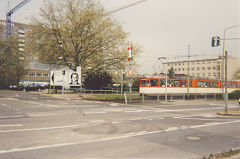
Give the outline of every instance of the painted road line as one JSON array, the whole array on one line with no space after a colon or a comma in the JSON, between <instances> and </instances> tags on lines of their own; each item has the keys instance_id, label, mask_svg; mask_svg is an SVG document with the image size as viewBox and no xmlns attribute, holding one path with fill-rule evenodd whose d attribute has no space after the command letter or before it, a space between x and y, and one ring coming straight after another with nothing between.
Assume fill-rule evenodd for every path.
<instances>
[{"instance_id":1,"label":"painted road line","mask_svg":"<svg viewBox=\"0 0 240 159\"><path fill-rule=\"evenodd\" d=\"M106 112L84 112L84 114L106 114Z\"/></svg>"},{"instance_id":2,"label":"painted road line","mask_svg":"<svg viewBox=\"0 0 240 159\"><path fill-rule=\"evenodd\" d=\"M218 107L214 108L202 108L188 109L176 109L178 110L174 109L170 109L172 110L166 109L165 109L154 111L157 112L179 112L194 111L207 110L211 110L222 109L222 107Z\"/></svg>"},{"instance_id":3,"label":"painted road line","mask_svg":"<svg viewBox=\"0 0 240 159\"><path fill-rule=\"evenodd\" d=\"M66 126L52 127L38 128L23 129L8 130L4 130L0 131L0 133L6 133L15 132L19 132L34 131L49 130L59 129L72 128L78 127L85 126L85 124L80 124L82 125L72 125Z\"/></svg>"},{"instance_id":4,"label":"painted road line","mask_svg":"<svg viewBox=\"0 0 240 159\"><path fill-rule=\"evenodd\" d=\"M166 131L158 130L160 131L145 132L147 131L139 132L140 133L127 134L119 136L112 137L99 139L91 140L82 141L78 142L66 143L50 145L37 146L33 147L19 148L15 148L8 150L0 150L0 154L11 153L18 152L29 151L42 149L55 148L59 147L70 146L82 144L87 143L94 143L104 141L109 141L116 140L133 137L147 135L161 133ZM236 120L234 121L228 122L216 123L213 125L213 122L212 124L208 123L208 125L204 125L206 128L206 126L211 126L222 125L226 124L239 123L240 121L240 120ZM171 131L176 131L181 129L173 129L173 127ZM197 128L196 126L204 126L202 125L197 125L194 127ZM190 126L189 128L191 128Z\"/></svg>"},{"instance_id":5,"label":"painted road line","mask_svg":"<svg viewBox=\"0 0 240 159\"><path fill-rule=\"evenodd\" d=\"M176 118L176 119L180 118L184 118L196 116L208 116L213 114L192 114L194 115L189 115L181 116L173 117L171 118Z\"/></svg>"},{"instance_id":6,"label":"painted road line","mask_svg":"<svg viewBox=\"0 0 240 159\"><path fill-rule=\"evenodd\" d=\"M55 116L57 114L30 114L26 116L32 117L36 117L49 116Z\"/></svg>"},{"instance_id":7,"label":"painted road line","mask_svg":"<svg viewBox=\"0 0 240 159\"><path fill-rule=\"evenodd\" d=\"M3 106L7 107L7 104L0 104Z\"/></svg>"},{"instance_id":8,"label":"painted road line","mask_svg":"<svg viewBox=\"0 0 240 159\"><path fill-rule=\"evenodd\" d=\"M0 116L0 119L9 119L20 118L27 117L24 115L17 115L15 116Z\"/></svg>"},{"instance_id":9,"label":"painted road line","mask_svg":"<svg viewBox=\"0 0 240 159\"><path fill-rule=\"evenodd\" d=\"M175 131L180 129L177 127L170 127L167 129L163 131Z\"/></svg>"},{"instance_id":10,"label":"painted road line","mask_svg":"<svg viewBox=\"0 0 240 159\"><path fill-rule=\"evenodd\" d=\"M14 100L27 103L32 104L46 106L54 107L58 107L60 106L50 104L36 103L38 102L29 101L25 101L17 99L11 98L6 98L10 100Z\"/></svg>"},{"instance_id":11,"label":"painted road line","mask_svg":"<svg viewBox=\"0 0 240 159\"><path fill-rule=\"evenodd\" d=\"M102 123L106 121L104 120L92 120L94 121L90 121L88 122L97 123Z\"/></svg>"},{"instance_id":12,"label":"painted road line","mask_svg":"<svg viewBox=\"0 0 240 159\"><path fill-rule=\"evenodd\" d=\"M0 125L0 127L20 127L24 125L21 124L14 124L10 125Z\"/></svg>"}]
</instances>

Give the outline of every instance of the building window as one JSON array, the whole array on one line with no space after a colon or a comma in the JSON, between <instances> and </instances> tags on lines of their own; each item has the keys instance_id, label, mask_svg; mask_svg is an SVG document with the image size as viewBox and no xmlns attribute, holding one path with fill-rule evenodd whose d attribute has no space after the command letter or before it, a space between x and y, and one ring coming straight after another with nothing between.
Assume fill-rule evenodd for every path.
<instances>
[{"instance_id":1,"label":"building window","mask_svg":"<svg viewBox=\"0 0 240 159\"><path fill-rule=\"evenodd\" d=\"M202 70L205 70L205 67L202 67Z\"/></svg>"},{"instance_id":2,"label":"building window","mask_svg":"<svg viewBox=\"0 0 240 159\"><path fill-rule=\"evenodd\" d=\"M214 66L211 68L214 70L216 70L216 67Z\"/></svg>"},{"instance_id":3,"label":"building window","mask_svg":"<svg viewBox=\"0 0 240 159\"><path fill-rule=\"evenodd\" d=\"M205 64L205 61L202 61L202 64Z\"/></svg>"},{"instance_id":4,"label":"building window","mask_svg":"<svg viewBox=\"0 0 240 159\"><path fill-rule=\"evenodd\" d=\"M196 69L193 67L190 69L193 71Z\"/></svg>"},{"instance_id":5,"label":"building window","mask_svg":"<svg viewBox=\"0 0 240 159\"><path fill-rule=\"evenodd\" d=\"M178 68L178 72L179 71L182 69Z\"/></svg>"},{"instance_id":6,"label":"building window","mask_svg":"<svg viewBox=\"0 0 240 159\"><path fill-rule=\"evenodd\" d=\"M200 64L199 60L197 63L198 64Z\"/></svg>"},{"instance_id":7,"label":"building window","mask_svg":"<svg viewBox=\"0 0 240 159\"><path fill-rule=\"evenodd\" d=\"M194 62L192 62L192 65L194 65Z\"/></svg>"},{"instance_id":8,"label":"building window","mask_svg":"<svg viewBox=\"0 0 240 159\"><path fill-rule=\"evenodd\" d=\"M23 34L19 34L18 37L23 38L26 36Z\"/></svg>"},{"instance_id":9,"label":"building window","mask_svg":"<svg viewBox=\"0 0 240 159\"><path fill-rule=\"evenodd\" d=\"M49 77L49 74L47 73L43 73L43 77Z\"/></svg>"},{"instance_id":10,"label":"building window","mask_svg":"<svg viewBox=\"0 0 240 159\"><path fill-rule=\"evenodd\" d=\"M175 70L176 71L177 71L176 67Z\"/></svg>"},{"instance_id":11,"label":"building window","mask_svg":"<svg viewBox=\"0 0 240 159\"><path fill-rule=\"evenodd\" d=\"M175 66L177 66L177 63L175 63Z\"/></svg>"},{"instance_id":12,"label":"building window","mask_svg":"<svg viewBox=\"0 0 240 159\"><path fill-rule=\"evenodd\" d=\"M22 34L26 33L25 32L23 28L19 28L18 32Z\"/></svg>"},{"instance_id":13,"label":"building window","mask_svg":"<svg viewBox=\"0 0 240 159\"><path fill-rule=\"evenodd\" d=\"M202 77L205 77L205 73L202 73Z\"/></svg>"},{"instance_id":14,"label":"building window","mask_svg":"<svg viewBox=\"0 0 240 159\"><path fill-rule=\"evenodd\" d=\"M38 73L40 72L36 73L36 75L37 77L41 77L42 75L42 73Z\"/></svg>"},{"instance_id":15,"label":"building window","mask_svg":"<svg viewBox=\"0 0 240 159\"><path fill-rule=\"evenodd\" d=\"M198 68L197 66L197 70L200 70L199 66Z\"/></svg>"},{"instance_id":16,"label":"building window","mask_svg":"<svg viewBox=\"0 0 240 159\"><path fill-rule=\"evenodd\" d=\"M208 77L211 77L211 73L208 73Z\"/></svg>"},{"instance_id":17,"label":"building window","mask_svg":"<svg viewBox=\"0 0 240 159\"><path fill-rule=\"evenodd\" d=\"M28 76L33 77L35 76L35 73L34 72L30 72L29 74L28 72Z\"/></svg>"},{"instance_id":18,"label":"building window","mask_svg":"<svg viewBox=\"0 0 240 159\"><path fill-rule=\"evenodd\" d=\"M208 67L208 70L211 70L211 67Z\"/></svg>"},{"instance_id":19,"label":"building window","mask_svg":"<svg viewBox=\"0 0 240 159\"><path fill-rule=\"evenodd\" d=\"M211 61L209 59L208 64L211 64Z\"/></svg>"},{"instance_id":20,"label":"building window","mask_svg":"<svg viewBox=\"0 0 240 159\"><path fill-rule=\"evenodd\" d=\"M213 73L213 76L216 77L216 73Z\"/></svg>"},{"instance_id":21,"label":"building window","mask_svg":"<svg viewBox=\"0 0 240 159\"><path fill-rule=\"evenodd\" d=\"M182 72L183 71L186 69L182 68Z\"/></svg>"}]
</instances>

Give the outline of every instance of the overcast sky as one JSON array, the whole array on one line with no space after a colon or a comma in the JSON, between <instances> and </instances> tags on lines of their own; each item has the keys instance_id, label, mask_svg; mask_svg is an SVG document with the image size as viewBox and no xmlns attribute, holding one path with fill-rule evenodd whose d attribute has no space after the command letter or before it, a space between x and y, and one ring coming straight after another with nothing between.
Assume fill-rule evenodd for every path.
<instances>
[{"instance_id":1,"label":"overcast sky","mask_svg":"<svg viewBox=\"0 0 240 159\"><path fill-rule=\"evenodd\" d=\"M158 57L168 57L168 59L178 56L187 56L188 44L190 44L191 48L190 54L195 55L202 55L204 54L213 56L222 55L222 46L214 48L211 47L211 40L212 36L220 36L222 39L224 29L230 26L236 25L240 25L240 0L148 0L148 1L120 11L111 15L120 22L126 32L129 32L129 40L139 43L145 49L141 55L137 60L141 67L138 72L143 73L154 73L153 65L158 73L160 70L155 66L159 65ZM29 23L31 15L38 15L38 10L41 5L43 0L31 0L29 3L17 11L12 16L12 21L24 23ZM108 11L139 0L100 0ZM240 40L228 40L226 43L226 48L233 57L240 57ZM240 26L229 30L225 33L227 38L240 38ZM5 18L7 7L7 0L0 0L0 19L5 20ZM23 0L10 0L10 8L12 8Z\"/></svg>"}]
</instances>

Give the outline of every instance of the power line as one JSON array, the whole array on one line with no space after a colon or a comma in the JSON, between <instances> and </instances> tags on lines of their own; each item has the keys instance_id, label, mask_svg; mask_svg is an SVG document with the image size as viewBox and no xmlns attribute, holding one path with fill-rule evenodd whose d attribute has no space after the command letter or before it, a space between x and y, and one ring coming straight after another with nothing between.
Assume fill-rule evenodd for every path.
<instances>
[{"instance_id":1,"label":"power line","mask_svg":"<svg viewBox=\"0 0 240 159\"><path fill-rule=\"evenodd\" d=\"M106 12L105 16L109 15L110 14L114 13L127 8L131 7L144 2L148 0L139 0L141 1L134 2L127 5L125 5L116 9L111 10Z\"/></svg>"}]
</instances>

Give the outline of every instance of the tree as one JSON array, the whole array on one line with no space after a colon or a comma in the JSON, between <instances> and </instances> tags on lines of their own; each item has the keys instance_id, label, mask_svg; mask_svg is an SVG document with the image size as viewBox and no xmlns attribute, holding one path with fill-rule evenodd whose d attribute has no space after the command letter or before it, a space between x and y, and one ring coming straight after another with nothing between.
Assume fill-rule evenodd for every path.
<instances>
[{"instance_id":1,"label":"tree","mask_svg":"<svg viewBox=\"0 0 240 159\"><path fill-rule=\"evenodd\" d=\"M174 78L175 75L173 67L172 67L168 70L169 78Z\"/></svg>"},{"instance_id":2,"label":"tree","mask_svg":"<svg viewBox=\"0 0 240 159\"><path fill-rule=\"evenodd\" d=\"M10 85L16 85L18 86L20 80L23 76L25 72L24 66L25 66L24 56L24 52L20 51L19 50L18 46L18 42L16 38L12 37L9 38L11 39L0 39L0 84L0 88L6 88Z\"/></svg>"},{"instance_id":3,"label":"tree","mask_svg":"<svg viewBox=\"0 0 240 159\"><path fill-rule=\"evenodd\" d=\"M85 79L84 84L85 88L89 89L93 89L98 90L102 88L112 86L113 83L112 78L108 73L104 71L105 72L95 72L97 73L91 72L87 74L87 78Z\"/></svg>"},{"instance_id":4,"label":"tree","mask_svg":"<svg viewBox=\"0 0 240 159\"><path fill-rule=\"evenodd\" d=\"M77 66L81 66L83 73L99 71L122 67L124 68L128 54L127 49L129 42L126 41L127 35L117 21L112 19L108 16L105 16L104 8L95 0L59 0L58 4L50 1L45 2L44 8L40 8L40 13L41 19L33 19L31 31L29 34L29 43L28 45L31 52L38 57L41 62L49 62L66 66L75 71ZM63 57L61 61L59 61L59 57Z\"/></svg>"},{"instance_id":5,"label":"tree","mask_svg":"<svg viewBox=\"0 0 240 159\"><path fill-rule=\"evenodd\" d=\"M139 91L140 85L140 78L135 78L133 82L133 83L132 87L136 89L138 91Z\"/></svg>"}]
</instances>

